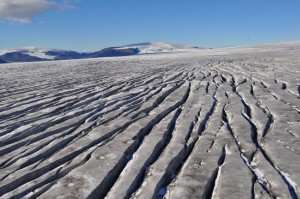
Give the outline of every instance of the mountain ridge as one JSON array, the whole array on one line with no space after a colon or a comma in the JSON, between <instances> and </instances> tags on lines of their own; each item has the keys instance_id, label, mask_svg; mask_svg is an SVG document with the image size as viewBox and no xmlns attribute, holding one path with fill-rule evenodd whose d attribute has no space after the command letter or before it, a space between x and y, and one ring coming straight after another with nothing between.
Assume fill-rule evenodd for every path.
<instances>
[{"instance_id":1,"label":"mountain ridge","mask_svg":"<svg viewBox=\"0 0 300 199\"><path fill-rule=\"evenodd\" d=\"M8 63L4 61L5 60L0 59L0 64L3 63Z\"/></svg>"},{"instance_id":2,"label":"mountain ridge","mask_svg":"<svg viewBox=\"0 0 300 199\"><path fill-rule=\"evenodd\" d=\"M59 60L82 59L90 58L109 57L127 56L143 54L164 53L168 53L192 49L196 49L197 47L190 46L186 45L161 42L145 42L143 43L138 43L115 47L110 47L102 49L97 51L87 52L82 52L70 50L66 50L51 48L47 48L31 46L27 47L14 49L0 50L0 58L5 62L27 62L44 61Z\"/></svg>"}]
</instances>

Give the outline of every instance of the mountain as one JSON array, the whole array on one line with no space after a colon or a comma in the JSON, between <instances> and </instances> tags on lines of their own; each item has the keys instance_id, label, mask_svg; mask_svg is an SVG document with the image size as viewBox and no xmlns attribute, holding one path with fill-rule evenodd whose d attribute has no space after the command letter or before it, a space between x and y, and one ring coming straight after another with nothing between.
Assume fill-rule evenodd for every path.
<instances>
[{"instance_id":1,"label":"mountain","mask_svg":"<svg viewBox=\"0 0 300 199\"><path fill-rule=\"evenodd\" d=\"M42 48L34 47L28 47L26 48L7 50L0 51L0 59L1 59L7 62L26 62L43 61L60 60L79 59L92 58L105 57L109 57L126 56L138 54L139 50L136 48L124 48L120 49L114 48L106 48L99 51L92 52L88 53L84 53L80 52L63 50L51 49Z\"/></svg>"},{"instance_id":2,"label":"mountain","mask_svg":"<svg viewBox=\"0 0 300 199\"><path fill-rule=\"evenodd\" d=\"M48 48L32 47L25 47L23 48L12 49L4 50L0 50L0 56L2 56L9 53L19 53L27 55L34 57L37 57L43 59L47 59L49 60L54 59L54 56L50 56L45 54L49 51L53 51L62 52L65 50L52 49Z\"/></svg>"},{"instance_id":3,"label":"mountain","mask_svg":"<svg viewBox=\"0 0 300 199\"><path fill-rule=\"evenodd\" d=\"M185 45L157 42L152 43L148 42L146 43L141 43L128 45L124 46L105 48L101 50L92 52L80 52L69 50L52 49L48 48L32 47L28 47L16 49L4 50L0 50L0 59L6 62L24 62L45 61L58 60L81 59L90 58L109 57L126 56L142 54L165 53L179 52L198 48L197 47L187 46Z\"/></svg>"},{"instance_id":4,"label":"mountain","mask_svg":"<svg viewBox=\"0 0 300 199\"><path fill-rule=\"evenodd\" d=\"M135 55L139 53L139 49L137 48L106 48L101 50L90 54L89 56L90 58L103 57L111 57L122 56L126 56Z\"/></svg>"},{"instance_id":5,"label":"mountain","mask_svg":"<svg viewBox=\"0 0 300 199\"><path fill-rule=\"evenodd\" d=\"M139 50L139 54L145 54L162 53L166 53L177 52L182 51L196 49L200 49L197 47L189 46L187 45L177 44L158 42L145 42L147 43L142 43L126 45L127 46L116 47L116 49L136 48Z\"/></svg>"},{"instance_id":6,"label":"mountain","mask_svg":"<svg viewBox=\"0 0 300 199\"><path fill-rule=\"evenodd\" d=\"M0 60L0 64L4 63L8 63L6 62L1 59Z\"/></svg>"},{"instance_id":7,"label":"mountain","mask_svg":"<svg viewBox=\"0 0 300 199\"><path fill-rule=\"evenodd\" d=\"M41 61L45 61L48 59L45 59L37 57L32 56L25 54L23 54L19 52L10 52L5 54L0 57L1 59L7 62L28 62Z\"/></svg>"},{"instance_id":8,"label":"mountain","mask_svg":"<svg viewBox=\"0 0 300 199\"><path fill-rule=\"evenodd\" d=\"M45 52L45 55L54 57L51 59L53 60L60 60L77 59L86 58L87 54L83 53L81 53L74 51L58 51L53 50Z\"/></svg>"},{"instance_id":9,"label":"mountain","mask_svg":"<svg viewBox=\"0 0 300 199\"><path fill-rule=\"evenodd\" d=\"M56 57L54 56L49 55L45 54L49 51L54 50L54 49L43 48L35 47L26 47L24 48L13 49L5 50L0 50L0 59L1 59L7 62L25 62L44 61L52 60ZM61 52L62 52L62 50L56 50L54 51Z\"/></svg>"}]
</instances>

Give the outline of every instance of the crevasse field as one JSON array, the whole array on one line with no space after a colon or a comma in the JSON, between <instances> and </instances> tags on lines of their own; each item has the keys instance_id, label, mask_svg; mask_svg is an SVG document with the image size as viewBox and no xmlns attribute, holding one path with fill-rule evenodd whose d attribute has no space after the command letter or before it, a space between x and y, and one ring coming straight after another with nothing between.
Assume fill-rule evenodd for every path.
<instances>
[{"instance_id":1,"label":"crevasse field","mask_svg":"<svg viewBox=\"0 0 300 199\"><path fill-rule=\"evenodd\" d=\"M179 52L112 58L0 65L0 198L105 198L109 199L132 198L208 198L233 199L265 198L298 199L300 195L300 42L287 43L250 47L184 50Z\"/></svg>"}]
</instances>

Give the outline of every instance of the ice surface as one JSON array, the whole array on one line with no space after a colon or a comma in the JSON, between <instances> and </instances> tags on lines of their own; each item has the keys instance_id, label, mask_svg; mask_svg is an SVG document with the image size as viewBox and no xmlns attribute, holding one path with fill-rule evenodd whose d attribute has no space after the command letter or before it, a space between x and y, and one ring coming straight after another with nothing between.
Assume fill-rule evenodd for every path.
<instances>
[{"instance_id":1,"label":"ice surface","mask_svg":"<svg viewBox=\"0 0 300 199\"><path fill-rule=\"evenodd\" d=\"M142 49L143 55L126 57L10 64L0 65L0 198L169 198L291 198L295 199L300 197L300 145L299 141L300 115L300 42L290 42L270 45L216 49L196 49L186 46L161 43L149 43L133 45ZM43 56L43 49L34 49L30 52Z\"/></svg>"}]
</instances>

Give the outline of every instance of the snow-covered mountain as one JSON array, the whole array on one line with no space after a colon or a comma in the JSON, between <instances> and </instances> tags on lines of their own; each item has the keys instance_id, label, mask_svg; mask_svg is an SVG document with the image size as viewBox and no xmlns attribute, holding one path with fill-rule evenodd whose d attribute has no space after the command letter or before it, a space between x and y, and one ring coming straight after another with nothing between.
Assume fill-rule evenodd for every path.
<instances>
[{"instance_id":1,"label":"snow-covered mountain","mask_svg":"<svg viewBox=\"0 0 300 199\"><path fill-rule=\"evenodd\" d=\"M4 50L0 50L0 59L3 59L4 61L11 62L17 62L36 61L43 61L54 60L56 59L58 55L66 54L71 52L75 52L76 51L71 51L56 49L49 48L35 47L23 47L25 48L10 49Z\"/></svg>"},{"instance_id":2,"label":"snow-covered mountain","mask_svg":"<svg viewBox=\"0 0 300 199\"><path fill-rule=\"evenodd\" d=\"M189 45L176 44L160 42L148 42L146 43L142 43L134 44L118 47L117 49L131 48L135 48L139 49L139 54L162 53L169 52L175 52L189 50L194 49L198 49L198 47L188 46Z\"/></svg>"},{"instance_id":3,"label":"snow-covered mountain","mask_svg":"<svg viewBox=\"0 0 300 199\"><path fill-rule=\"evenodd\" d=\"M9 53L21 53L27 55L44 59L55 59L55 56L52 55L48 55L47 52L52 51L60 52L64 52L66 50L61 50L48 48L44 48L32 46L31 47L27 47L14 49L0 50L0 56L2 56Z\"/></svg>"},{"instance_id":4,"label":"snow-covered mountain","mask_svg":"<svg viewBox=\"0 0 300 199\"><path fill-rule=\"evenodd\" d=\"M32 47L19 48L17 49L0 50L0 59L6 62L23 62L44 61L57 60L80 59L89 58L106 57L123 56L127 56L141 54L166 53L179 52L198 48L194 47L185 45L157 42L152 43L148 42L146 43L142 43L134 44L123 46L106 48L98 51L90 52L80 52L69 50L54 49L50 48Z\"/></svg>"}]
</instances>

